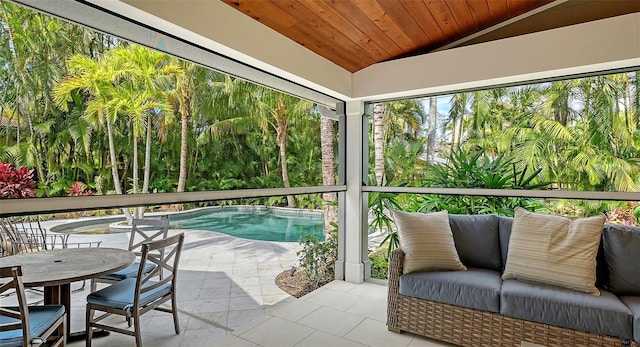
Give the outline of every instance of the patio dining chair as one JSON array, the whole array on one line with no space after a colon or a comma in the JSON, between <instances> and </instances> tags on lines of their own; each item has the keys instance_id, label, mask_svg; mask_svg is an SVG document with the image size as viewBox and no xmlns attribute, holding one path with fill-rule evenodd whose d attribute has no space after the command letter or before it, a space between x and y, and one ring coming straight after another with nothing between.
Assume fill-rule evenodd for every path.
<instances>
[{"instance_id":1,"label":"patio dining chair","mask_svg":"<svg viewBox=\"0 0 640 347\"><path fill-rule=\"evenodd\" d=\"M39 220L32 217L9 217L5 218L0 218L0 249L3 256L23 253L35 252L48 249L46 229L41 226Z\"/></svg>"},{"instance_id":2,"label":"patio dining chair","mask_svg":"<svg viewBox=\"0 0 640 347\"><path fill-rule=\"evenodd\" d=\"M145 242L166 238L168 234L169 224L168 216L164 215L159 220L155 219L133 219L131 223L131 230L128 249L133 252L139 257L141 256L141 245ZM91 286L91 292L96 291L98 283L113 284L128 278L136 278L140 264L139 260L130 266L117 272L102 276L98 278L92 279ZM155 264L151 263L145 264L145 272L147 273L151 271L155 268Z\"/></svg>"},{"instance_id":3,"label":"patio dining chair","mask_svg":"<svg viewBox=\"0 0 640 347\"><path fill-rule=\"evenodd\" d=\"M172 313L174 322L174 329L176 334L180 333L176 295L176 278L179 260L185 234L181 233L165 239L142 243L140 265L136 278L128 278L92 293L87 298L86 315L86 346L91 347L93 328L97 328L109 331L121 333L135 337L137 347L142 347L140 324L140 316L151 310L155 310ZM123 316L133 320L133 331L115 326L99 323L105 318L115 314ZM152 263L156 266L152 271L147 274L144 270L144 265ZM171 300L171 308L162 307L159 305ZM99 316L94 317L97 311L105 312Z\"/></svg>"},{"instance_id":4,"label":"patio dining chair","mask_svg":"<svg viewBox=\"0 0 640 347\"><path fill-rule=\"evenodd\" d=\"M27 306L22 278L22 268L18 266L0 268L0 289L0 294L10 290L17 292L17 307L0 307L0 346L39 346L44 343L51 347L66 346L66 332L67 316L63 305L51 305ZM10 282L4 283L8 278Z\"/></svg>"},{"instance_id":5,"label":"patio dining chair","mask_svg":"<svg viewBox=\"0 0 640 347\"><path fill-rule=\"evenodd\" d=\"M39 217L29 216L25 217L12 217L0 218L0 256L6 256L23 253L28 253L59 249L69 248L100 247L102 241L69 242L69 234L54 234L48 233L47 229L42 226ZM76 292L84 290L85 286L84 280L81 287L73 291ZM28 288L29 291L43 292L41 290L34 288ZM0 297L6 297L14 293L8 293Z\"/></svg>"},{"instance_id":6,"label":"patio dining chair","mask_svg":"<svg viewBox=\"0 0 640 347\"><path fill-rule=\"evenodd\" d=\"M69 234L53 234L48 232L47 228L42 226L39 217L29 216L25 217L12 217L0 218L0 256L4 256L23 253L28 253L64 248L99 247L102 241L69 242Z\"/></svg>"}]
</instances>

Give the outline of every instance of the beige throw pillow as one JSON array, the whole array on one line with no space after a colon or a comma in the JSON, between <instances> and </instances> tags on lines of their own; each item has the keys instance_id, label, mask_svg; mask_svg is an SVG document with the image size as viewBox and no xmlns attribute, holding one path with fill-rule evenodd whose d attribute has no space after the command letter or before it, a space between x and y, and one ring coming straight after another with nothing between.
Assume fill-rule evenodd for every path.
<instances>
[{"instance_id":1,"label":"beige throw pillow","mask_svg":"<svg viewBox=\"0 0 640 347\"><path fill-rule=\"evenodd\" d=\"M432 213L410 213L399 211L393 211L393 216L398 232L400 246L405 254L403 269L404 274L419 271L467 270L461 262L456 250L452 232L449 223L447 211Z\"/></svg>"},{"instance_id":2,"label":"beige throw pillow","mask_svg":"<svg viewBox=\"0 0 640 347\"><path fill-rule=\"evenodd\" d=\"M596 274L596 259L605 217L601 216L572 219L562 216L546 215L530 212L522 208L516 208L509 245L506 264L502 279L514 279L558 286L596 295L601 294L595 286Z\"/></svg>"}]
</instances>

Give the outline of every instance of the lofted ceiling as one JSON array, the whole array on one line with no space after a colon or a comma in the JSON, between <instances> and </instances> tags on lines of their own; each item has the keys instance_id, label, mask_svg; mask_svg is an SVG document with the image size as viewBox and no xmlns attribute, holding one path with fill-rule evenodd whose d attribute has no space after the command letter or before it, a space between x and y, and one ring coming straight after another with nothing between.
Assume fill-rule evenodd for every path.
<instances>
[{"instance_id":1,"label":"lofted ceiling","mask_svg":"<svg viewBox=\"0 0 640 347\"><path fill-rule=\"evenodd\" d=\"M222 0L223 2L350 72L355 72L377 63L420 54L576 24L640 11L640 1L631 0L408 0Z\"/></svg>"}]
</instances>

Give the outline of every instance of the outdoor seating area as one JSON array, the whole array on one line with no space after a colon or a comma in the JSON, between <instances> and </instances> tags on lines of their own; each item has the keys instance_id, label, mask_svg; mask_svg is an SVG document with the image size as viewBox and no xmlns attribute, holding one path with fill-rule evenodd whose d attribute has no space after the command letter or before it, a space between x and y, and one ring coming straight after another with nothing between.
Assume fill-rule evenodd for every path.
<instances>
[{"instance_id":1,"label":"outdoor seating area","mask_svg":"<svg viewBox=\"0 0 640 347\"><path fill-rule=\"evenodd\" d=\"M640 286L637 265L637 256L640 251L640 228L604 223L604 216L571 219L561 216L529 212L517 207L513 218L490 215L453 215L445 211L425 214L395 211L394 216L399 228L401 248L392 251L389 271L388 328L397 332L411 332L460 345L513 346L525 342L548 346L639 346L640 339L638 302L640 298Z\"/></svg>"},{"instance_id":2,"label":"outdoor seating area","mask_svg":"<svg viewBox=\"0 0 640 347\"><path fill-rule=\"evenodd\" d=\"M172 315L152 310L139 317L141 345L166 346L191 346L196 345L219 346L260 346L264 345L293 346L318 346L330 342L336 346L447 346L409 333L400 335L387 331L385 326L387 289L385 283L369 283L357 284L340 281L333 282L299 299L290 296L275 285L274 280L277 274L297 263L296 251L301 247L297 243L257 241L236 238L218 233L187 230L169 230L168 237L184 234L185 239L179 261L176 286L178 321L174 322ZM87 297L91 295L88 285L81 291L82 281L70 284L70 313L68 325L70 333L85 330ZM126 253L130 242L127 234L109 234L105 235L69 235L69 242L102 242L101 248L94 249L104 251L116 248ZM114 332L108 336L93 337L91 346L136 346L135 338ZM102 322L118 329L130 329L126 319L118 315L105 318ZM43 292L26 290L26 302L40 305L43 301ZM85 346L85 339L69 341L70 346ZM2 297L3 306L17 300L15 296ZM105 288L109 284L97 283L98 288ZM133 262L131 257L122 263ZM56 253L60 250L41 253ZM171 307L168 303L160 307Z\"/></svg>"},{"instance_id":3,"label":"outdoor seating area","mask_svg":"<svg viewBox=\"0 0 640 347\"><path fill-rule=\"evenodd\" d=\"M534 0L359 0L77 1L0 0L0 272L0 346L297 346L640 347L640 16L640 1Z\"/></svg>"}]
</instances>

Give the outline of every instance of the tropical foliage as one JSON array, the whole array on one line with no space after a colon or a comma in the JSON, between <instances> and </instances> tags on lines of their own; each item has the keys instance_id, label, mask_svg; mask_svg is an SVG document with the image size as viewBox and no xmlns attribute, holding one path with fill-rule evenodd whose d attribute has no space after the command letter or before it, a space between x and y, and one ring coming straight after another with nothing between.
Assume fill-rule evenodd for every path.
<instances>
[{"instance_id":1,"label":"tropical foliage","mask_svg":"<svg viewBox=\"0 0 640 347\"><path fill-rule=\"evenodd\" d=\"M35 196L34 189L36 184L33 178L34 174L33 170L30 170L26 167L17 168L10 164L0 162L0 199L30 198Z\"/></svg>"},{"instance_id":2,"label":"tropical foliage","mask_svg":"<svg viewBox=\"0 0 640 347\"><path fill-rule=\"evenodd\" d=\"M637 159L640 155L640 136L638 131L640 96L640 72L635 72L598 76L517 87L496 89L456 94L450 97L447 114L440 114L438 118L441 125L421 124L425 134L430 134L434 126L438 127L435 163L430 162L424 145L426 136L414 136L415 132L407 130L400 136L392 126L383 127L382 134L395 134L371 139L374 148L381 146L385 149L384 173L387 185L400 185L446 187L480 187L498 189L528 189L537 188L588 191L637 191L640 175ZM453 207L463 212L481 212L473 209ZM425 109L428 100L417 100ZM380 171L372 162L372 173ZM415 103L416 100L395 102ZM391 112L381 117L391 118ZM512 172L513 178L506 175L507 171ZM391 107L381 103L380 108Z\"/></svg>"},{"instance_id":3,"label":"tropical foliage","mask_svg":"<svg viewBox=\"0 0 640 347\"><path fill-rule=\"evenodd\" d=\"M96 194L125 194L322 185L324 181L335 182L335 124L320 116L320 111L315 104L256 85L188 62L67 23L0 0L0 161L33 169L37 196L44 197ZM253 202L322 209L324 202L320 196L291 196L258 200ZM330 136L321 147L321 118L324 133ZM131 217L142 212L124 209L124 213Z\"/></svg>"},{"instance_id":4,"label":"tropical foliage","mask_svg":"<svg viewBox=\"0 0 640 347\"><path fill-rule=\"evenodd\" d=\"M516 87L495 89L456 94L448 97L446 111L433 117L435 98L376 103L372 108L370 138L370 181L380 185L449 188L464 188L470 195L425 195L369 193L369 230L387 234L382 242L388 253L399 245L388 210L395 208L411 211L435 211L446 210L451 213L470 214L491 213L510 216L516 206L574 216L585 216L604 213L612 223L636 224L640 213L637 203L622 201L590 201L555 199L549 200L495 196L473 195L473 189L552 189L560 190L637 192L639 181L640 133L637 128L640 121L640 71L597 76Z\"/></svg>"}]
</instances>

